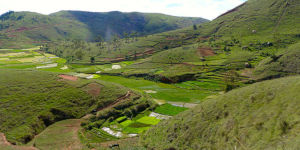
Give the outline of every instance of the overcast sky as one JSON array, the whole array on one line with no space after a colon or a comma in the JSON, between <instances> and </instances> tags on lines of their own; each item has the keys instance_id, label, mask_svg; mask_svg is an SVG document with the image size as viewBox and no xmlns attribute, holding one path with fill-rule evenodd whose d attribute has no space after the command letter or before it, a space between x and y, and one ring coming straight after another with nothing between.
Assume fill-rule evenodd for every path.
<instances>
[{"instance_id":1,"label":"overcast sky","mask_svg":"<svg viewBox=\"0 0 300 150\"><path fill-rule=\"evenodd\" d=\"M147 12L162 13L170 15L178 16L201 17L211 20L230 9L231 9L247 0L0 0L0 15L10 10L15 11L29 11L36 12L44 14L48 14L62 10L77 10L99 12L115 11L130 12L136 11L139 12Z\"/></svg>"}]
</instances>

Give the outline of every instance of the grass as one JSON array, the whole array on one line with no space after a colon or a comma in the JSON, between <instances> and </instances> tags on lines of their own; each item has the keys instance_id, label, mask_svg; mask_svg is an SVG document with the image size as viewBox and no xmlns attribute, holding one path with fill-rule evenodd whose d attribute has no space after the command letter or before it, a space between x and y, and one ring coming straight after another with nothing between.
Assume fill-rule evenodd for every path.
<instances>
[{"instance_id":1,"label":"grass","mask_svg":"<svg viewBox=\"0 0 300 150\"><path fill-rule=\"evenodd\" d=\"M156 92L148 94L156 99L171 101L201 103L201 105L191 110L179 114L169 121L163 121L141 138L147 148L166 149L173 147L183 149L277 149L281 148L294 149L298 148L299 138L293 133L298 133L298 105L299 77L264 82L235 90L217 98L211 96L222 90L224 85L224 74L230 70L236 71L242 75L246 63L250 63L261 80L293 74L299 74L298 68L298 53L299 45L289 46L299 42L299 24L295 19L299 14L299 1L289 1L289 5L283 0L248 0L246 4L208 23L197 26L197 30L187 28L139 38L135 41L128 43L122 40L120 50L112 51L102 51L100 55L95 43L85 43L75 51L88 49L91 51L84 51L85 57L77 63L82 64L89 63L89 56L96 52L96 63L111 62L104 59L122 57L132 61L134 53L139 54L138 58L144 58L136 61L121 62L122 70L109 70L112 64L104 65L71 65L71 69L65 72L73 70L80 72L94 72L100 70L112 75L144 77L146 80L132 78L114 77L99 75L98 80L112 81L140 91L151 90ZM33 115L27 110L40 111L33 108L41 108L47 114L48 109L59 107L64 110L65 105L74 104L72 113L66 111L67 115L81 116L80 111L88 109L79 107L82 101L76 100L71 102L64 99L53 99L53 95L46 93L39 98L40 94L26 96L33 99L34 103L25 99L15 102L16 97L23 94L8 97L12 91L22 91L26 93L24 89L36 90L34 86L27 86L28 81L20 86L7 87L12 84L4 82L0 96L4 101L0 103L4 107L9 106L8 111L3 113L4 109L0 110L0 115L14 119L0 118L0 126L8 135L9 140L20 142L33 136L24 134L39 132L44 126L40 127L38 131L31 131L33 119L24 117ZM148 123L153 124L158 122L144 114L138 117L123 122L123 131L139 133L149 128ZM7 59L6 53L10 50L4 50L1 54L5 60L0 60L0 68L18 67L25 69L37 64L23 64L17 59L30 59L33 55L39 55L35 53L19 56L14 54ZM74 54L74 49L63 45L73 45L67 42L50 44L50 52L62 56ZM62 90L56 93L60 95L75 96L81 92L66 89L60 83L57 88L53 82L55 89ZM205 56L199 55L199 48L210 47L214 52L215 56ZM176 113L177 109L164 105L164 109L156 108L166 114ZM84 27L76 33L82 38L87 38ZM53 100L48 103L38 103L40 99L47 96ZM44 70L52 72L62 72L58 67ZM117 114L116 118L124 115L118 109L112 112ZM252 79L241 77L240 82L246 83ZM23 43L15 44L4 39L2 43L9 43L13 45L22 45ZM74 26L83 26L80 22L74 21ZM150 80L177 84L164 84L147 80ZM58 61L61 66L66 62L62 59ZM52 35L53 40L61 35ZM49 86L45 86L44 91L49 90ZM209 95L211 100L204 101ZM19 35L20 39L27 35ZM264 46L268 42L273 45ZM63 52L55 51L62 48ZM14 53L21 52L15 49ZM17 129L11 128L18 125ZM33 38L39 38L35 34ZM51 87L52 83L46 83ZM41 86L38 81L37 86Z\"/></svg>"},{"instance_id":2,"label":"grass","mask_svg":"<svg viewBox=\"0 0 300 150\"><path fill-rule=\"evenodd\" d=\"M148 90L152 90L158 92L156 93L150 93L150 94L153 98L158 99L170 101L185 102L200 102L207 96L213 94L217 94L213 91L210 90L212 89L206 90L198 90L200 89L195 90L191 90L183 88L177 87L177 85L167 84L156 82L141 79L133 78L127 78L115 76L108 76L102 75L97 79L105 81L114 82L130 88L136 89L141 91Z\"/></svg>"},{"instance_id":3,"label":"grass","mask_svg":"<svg viewBox=\"0 0 300 150\"><path fill-rule=\"evenodd\" d=\"M35 139L26 145L34 145L36 148L41 149L49 149L58 150L62 148L79 149L88 149L87 147L80 142L80 137L79 139L78 133L80 130L80 120L78 119L72 119L74 120L69 119L71 120L66 120L58 122L52 125L45 129L42 133L35 137Z\"/></svg>"},{"instance_id":4,"label":"grass","mask_svg":"<svg viewBox=\"0 0 300 150\"><path fill-rule=\"evenodd\" d=\"M123 131L123 132L131 134L139 134L151 128L150 126L146 127L134 127L136 126L132 127L128 126L124 128Z\"/></svg>"},{"instance_id":5,"label":"grass","mask_svg":"<svg viewBox=\"0 0 300 150\"><path fill-rule=\"evenodd\" d=\"M127 127L128 126L132 123L134 122L130 120L127 120L120 123L120 125L124 126L122 127Z\"/></svg>"},{"instance_id":6,"label":"grass","mask_svg":"<svg viewBox=\"0 0 300 150\"><path fill-rule=\"evenodd\" d=\"M254 71L254 76L259 80L267 79L285 76L293 74L299 74L300 72L300 68L299 55L300 55L299 51L300 47L300 43L298 43L293 45L288 48L282 50L275 54L271 57L265 59L258 64Z\"/></svg>"},{"instance_id":7,"label":"grass","mask_svg":"<svg viewBox=\"0 0 300 150\"><path fill-rule=\"evenodd\" d=\"M174 106L170 104L164 104L160 106L155 109L154 112L165 115L173 116L179 114L179 113L184 111L189 109L187 108Z\"/></svg>"},{"instance_id":8,"label":"grass","mask_svg":"<svg viewBox=\"0 0 300 150\"><path fill-rule=\"evenodd\" d=\"M139 134L151 128L152 125L156 125L161 120L154 118L156 117L150 117L143 115L141 117L141 115L138 117L133 118L133 120L127 120L119 124L123 125L122 126L122 132L130 134Z\"/></svg>"},{"instance_id":9,"label":"grass","mask_svg":"<svg viewBox=\"0 0 300 150\"><path fill-rule=\"evenodd\" d=\"M155 125L160 122L160 120L155 118L156 117L150 117L146 116L144 117L143 117L137 120L137 122L145 124Z\"/></svg>"},{"instance_id":10,"label":"grass","mask_svg":"<svg viewBox=\"0 0 300 150\"><path fill-rule=\"evenodd\" d=\"M163 149L173 147L177 149L234 149L235 146L238 149L280 149L284 147L287 149L297 149L299 146L299 111L298 107L300 102L300 95L299 91L300 77L298 76L284 78L256 83L249 86L234 90L218 97L205 101L197 106L180 114L169 120L163 121L153 128L149 129L140 139L147 148Z\"/></svg>"},{"instance_id":11,"label":"grass","mask_svg":"<svg viewBox=\"0 0 300 150\"><path fill-rule=\"evenodd\" d=\"M208 22L206 19L198 18L177 17L160 14L138 13L129 13L113 12L103 13L76 11L61 11L50 15L46 15L30 12L15 12L8 14L2 14L6 19L2 20L1 25L3 28L1 32L1 48L7 47L16 48L25 48L35 46L37 46L46 41L59 41L69 39L78 39L94 41L97 36L100 35L106 40L108 40L112 37L106 35L107 26L110 26L111 30L118 35L122 37L124 32L130 33L136 31L144 35L148 35L190 26L196 23ZM6 26L13 23L15 27L11 30L16 30L22 27L30 28L35 26L35 30L26 30L18 32L4 32L7 30ZM33 23L31 18L37 18ZM9 35L16 35L15 37Z\"/></svg>"}]
</instances>

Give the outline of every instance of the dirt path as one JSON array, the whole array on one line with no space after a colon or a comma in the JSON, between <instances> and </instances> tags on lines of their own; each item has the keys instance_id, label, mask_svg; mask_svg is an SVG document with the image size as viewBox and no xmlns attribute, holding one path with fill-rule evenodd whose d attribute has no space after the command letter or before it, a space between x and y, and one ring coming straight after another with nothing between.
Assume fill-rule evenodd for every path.
<instances>
[{"instance_id":1,"label":"dirt path","mask_svg":"<svg viewBox=\"0 0 300 150\"><path fill-rule=\"evenodd\" d=\"M111 108L117 105L124 100L125 100L131 96L132 92L131 91L127 91L127 93L123 96L120 97L115 101L109 105L103 108L99 108L97 111L97 112L100 111Z\"/></svg>"},{"instance_id":2,"label":"dirt path","mask_svg":"<svg viewBox=\"0 0 300 150\"><path fill-rule=\"evenodd\" d=\"M106 106L102 108L98 108L97 111L97 112L107 109L111 108L117 105L123 101L124 100L125 100L130 97L133 93L131 91L127 91L127 93L123 96L120 97L115 101L107 106ZM89 119L92 115L93 114L88 114L83 117L81 118L84 119Z\"/></svg>"},{"instance_id":3,"label":"dirt path","mask_svg":"<svg viewBox=\"0 0 300 150\"><path fill-rule=\"evenodd\" d=\"M2 150L2 149L6 150L4 149L15 150L38 150L37 148L30 146L19 146L13 145L7 141L7 140L4 134L2 133L0 133L0 149Z\"/></svg>"},{"instance_id":4,"label":"dirt path","mask_svg":"<svg viewBox=\"0 0 300 150\"><path fill-rule=\"evenodd\" d=\"M166 103L168 103L175 106L179 107L192 108L193 108L199 104L191 103L177 102L173 102L169 101Z\"/></svg>"},{"instance_id":5,"label":"dirt path","mask_svg":"<svg viewBox=\"0 0 300 150\"><path fill-rule=\"evenodd\" d=\"M6 139L5 135L2 133L0 133L0 145L11 145L11 143L9 143Z\"/></svg>"}]
</instances>

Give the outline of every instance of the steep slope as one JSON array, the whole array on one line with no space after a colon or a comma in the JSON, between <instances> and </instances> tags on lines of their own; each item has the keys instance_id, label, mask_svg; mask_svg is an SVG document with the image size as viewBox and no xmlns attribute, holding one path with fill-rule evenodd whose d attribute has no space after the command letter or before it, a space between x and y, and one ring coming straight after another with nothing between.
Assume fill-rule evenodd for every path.
<instances>
[{"instance_id":1,"label":"steep slope","mask_svg":"<svg viewBox=\"0 0 300 150\"><path fill-rule=\"evenodd\" d=\"M39 43L46 41L50 41L64 39L78 39L92 41L99 35L101 35L107 39L110 39L112 35L116 34L122 36L124 32L138 32L142 35L145 35L172 30L189 26L200 23L207 22L208 20L200 18L186 18L169 16L161 14L126 13L117 12L99 13L72 11L63 11L49 15L45 15L29 12L9 12L0 16L0 36L1 40L0 47L17 47L18 44L21 45Z\"/></svg>"},{"instance_id":2,"label":"steep slope","mask_svg":"<svg viewBox=\"0 0 300 150\"><path fill-rule=\"evenodd\" d=\"M297 0L249 0L241 5L231 10L217 18L211 22L206 24L206 27L210 30L206 30L208 35L214 34L217 36L235 36L238 38L242 38L245 36L262 36L265 38L273 38L273 36L277 34L290 35L294 36L300 33L299 27L300 25L300 20L298 16L300 15L300 2Z\"/></svg>"},{"instance_id":3,"label":"steep slope","mask_svg":"<svg viewBox=\"0 0 300 150\"><path fill-rule=\"evenodd\" d=\"M147 148L162 149L174 148L177 149L297 149L300 147L299 143L300 137L299 129L300 129L299 119L300 89L300 76L284 78L257 83L253 85L232 91L215 99L210 99L200 104L196 107L177 116L169 120L161 122L155 127L149 130L145 135L141 137L141 140Z\"/></svg>"},{"instance_id":4,"label":"steep slope","mask_svg":"<svg viewBox=\"0 0 300 150\"><path fill-rule=\"evenodd\" d=\"M75 20L70 20L62 18L49 16L31 12L9 12L0 16L0 36L1 40L0 47L25 47L29 45L38 44L47 41L63 39L86 39L90 36L90 32L85 25Z\"/></svg>"},{"instance_id":5,"label":"steep slope","mask_svg":"<svg viewBox=\"0 0 300 150\"><path fill-rule=\"evenodd\" d=\"M272 55L271 57L264 60L255 68L254 75L258 80L268 79L272 78L276 78L293 74L300 74L300 43L298 43L293 45L288 48L281 51L276 54Z\"/></svg>"}]
</instances>

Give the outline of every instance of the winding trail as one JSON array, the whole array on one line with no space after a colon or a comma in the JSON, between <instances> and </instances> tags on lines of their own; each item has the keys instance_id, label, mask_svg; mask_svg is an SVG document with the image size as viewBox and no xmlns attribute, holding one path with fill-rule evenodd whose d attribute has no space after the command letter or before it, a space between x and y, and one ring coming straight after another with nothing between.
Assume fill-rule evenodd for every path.
<instances>
[{"instance_id":1,"label":"winding trail","mask_svg":"<svg viewBox=\"0 0 300 150\"><path fill-rule=\"evenodd\" d=\"M4 149L13 150L38 150L38 149L32 146L21 146L13 145L7 141L7 140L4 134L2 133L0 133L0 149L3 150L3 149L6 150Z\"/></svg>"}]
</instances>

